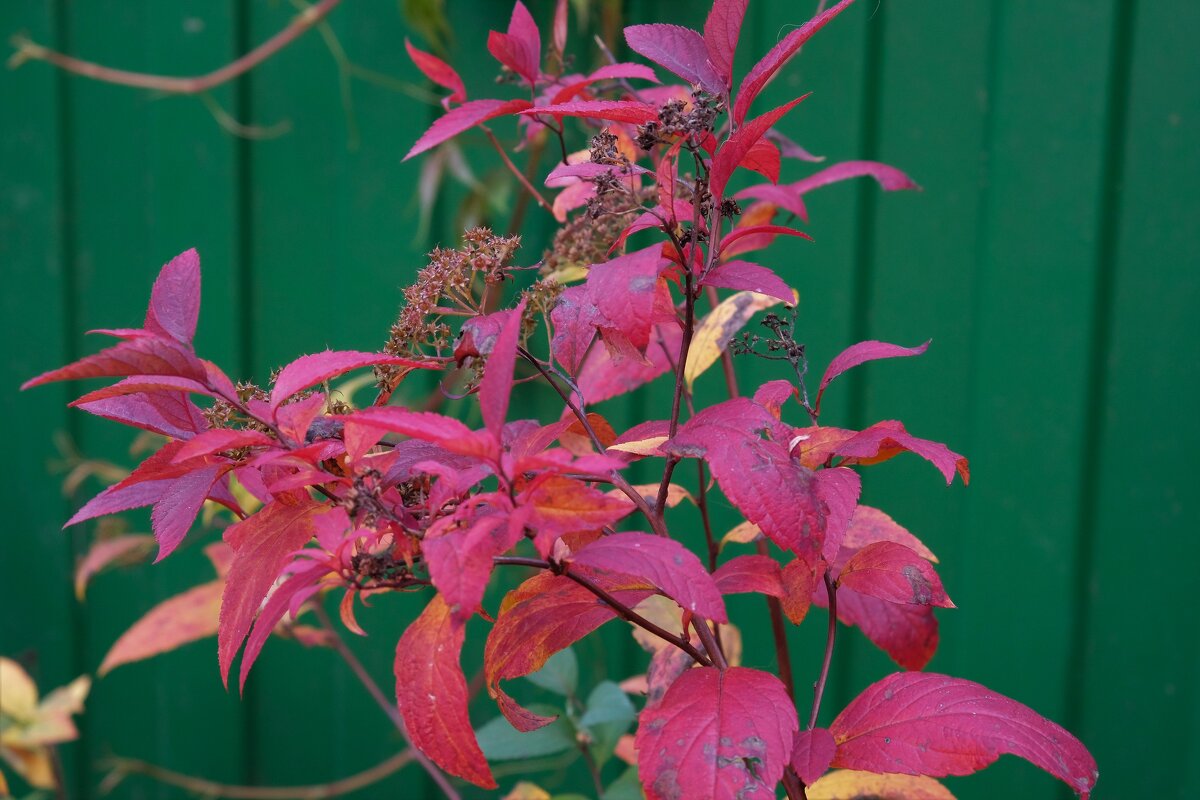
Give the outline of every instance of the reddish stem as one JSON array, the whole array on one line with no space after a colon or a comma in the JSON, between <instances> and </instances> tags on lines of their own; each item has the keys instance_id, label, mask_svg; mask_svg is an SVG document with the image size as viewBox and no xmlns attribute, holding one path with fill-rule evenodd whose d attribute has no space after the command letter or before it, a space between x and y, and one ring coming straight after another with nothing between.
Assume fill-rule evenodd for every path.
<instances>
[{"instance_id":1,"label":"reddish stem","mask_svg":"<svg viewBox=\"0 0 1200 800\"><path fill-rule=\"evenodd\" d=\"M829 619L825 652L820 674L814 688L814 699L807 729L812 730L816 725L823 696L831 664L836 637L837 619L836 586L827 568L824 574L824 582L827 590Z\"/></svg>"},{"instance_id":2,"label":"reddish stem","mask_svg":"<svg viewBox=\"0 0 1200 800\"><path fill-rule=\"evenodd\" d=\"M485 125L479 125L509 170L540 206L549 213L553 214L552 207L520 169L516 166L490 128Z\"/></svg>"}]
</instances>

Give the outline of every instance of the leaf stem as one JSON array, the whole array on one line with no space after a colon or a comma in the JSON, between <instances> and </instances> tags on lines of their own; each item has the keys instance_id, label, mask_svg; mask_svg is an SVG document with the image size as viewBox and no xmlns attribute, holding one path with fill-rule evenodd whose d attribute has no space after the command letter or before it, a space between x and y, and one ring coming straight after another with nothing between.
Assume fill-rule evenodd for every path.
<instances>
[{"instance_id":1,"label":"leaf stem","mask_svg":"<svg viewBox=\"0 0 1200 800\"><path fill-rule=\"evenodd\" d=\"M449 800L461 800L459 793L451 786L447 777L424 753L414 747L399 710L395 704L388 699L362 663L344 641L331 621L327 613L319 603L315 602L311 606L321 625L329 634L333 648L347 664L375 701L393 723L411 749L415 760L421 765Z\"/></svg>"},{"instance_id":2,"label":"leaf stem","mask_svg":"<svg viewBox=\"0 0 1200 800\"><path fill-rule=\"evenodd\" d=\"M830 576L830 572L827 568L823 577L828 596L828 605L829 619L825 652L819 677L814 687L814 700L808 724L809 731L816 727L821 703L831 664L836 637L837 619L836 585Z\"/></svg>"},{"instance_id":3,"label":"leaf stem","mask_svg":"<svg viewBox=\"0 0 1200 800\"><path fill-rule=\"evenodd\" d=\"M45 61L67 72L99 81L174 94L191 95L208 91L249 71L288 45L326 17L343 0L323 0L294 17L288 25L269 39L244 55L205 75L190 77L175 77L121 70L69 56L33 42L23 37L15 37L12 42L16 49L7 62L10 68L15 68L30 60Z\"/></svg>"}]
</instances>

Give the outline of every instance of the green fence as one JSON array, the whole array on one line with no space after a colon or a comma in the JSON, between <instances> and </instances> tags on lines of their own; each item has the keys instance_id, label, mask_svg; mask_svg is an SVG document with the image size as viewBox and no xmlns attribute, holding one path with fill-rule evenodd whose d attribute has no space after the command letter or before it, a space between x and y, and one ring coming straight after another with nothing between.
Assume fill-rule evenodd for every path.
<instances>
[{"instance_id":1,"label":"green fence","mask_svg":"<svg viewBox=\"0 0 1200 800\"><path fill-rule=\"evenodd\" d=\"M1094 750L1101 798L1200 797L1200 657L1195 609L1198 567L1197 305L1200 301L1200 4L1178 0L863 0L815 39L768 90L775 101L813 91L783 130L830 160L873 158L903 167L925 191L883 197L871 186L836 186L811 199L813 243L777 245L768 260L801 288L801 332L816 365L857 339L934 343L924 358L869 366L830 394L827 417L848 427L892 418L971 457L972 486L948 488L918 459L899 459L868 474L863 496L915 531L942 558L941 574L959 609L942 615L941 649L929 668L977 680L1067 725ZM292 127L278 139L253 141L225 134L202 103L70 78L39 63L0 75L0 249L9 512L0 539L1 652L23 658L46 689L95 669L115 637L154 603L210 575L197 547L156 565L98 579L82 605L71 594L72 567L94 529L58 530L80 497L64 499L52 435L63 432L83 454L130 462L126 430L65 409L69 386L16 395L19 381L97 347L82 331L137 322L158 265L191 245L201 250L205 284L199 350L234 373L264 379L269 368L313 349L379 347L405 285L432 243L455 241L459 190L447 186L427 229L417 226L420 161L399 160L436 112L399 92L346 74L320 32L310 34L213 98L241 122ZM211 641L115 671L95 684L78 742L65 748L71 797L98 797L96 763L117 753L226 782L295 784L339 778L385 759L398 745L386 721L332 654L273 640L241 699L221 688ZM0 10L0 33L19 32L82 57L130 69L175 74L204 73L284 26L295 8L266 0L8 0ZM413 82L401 41L408 32L395 0L351 0L330 16L330 29L353 63ZM446 0L453 52L473 92L485 91L494 71L481 43L508 18L507 0ZM1023 762L1005 759L979 776L949 782L960 798L1060 798L1065 790ZM756 0L739 53L740 68L813 10L816 1ZM392 645L416 602L402 597L363 614L370 635L358 648L371 671L389 681ZM890 669L852 630L842 637L833 708ZM624 21L704 16L701 2L591 2L591 33ZM762 608L749 602L734 609L745 620L748 665L772 665ZM580 652L598 670L635 669L635 654L620 635ZM819 663L818 622L794 634L797 685L811 683ZM413 768L355 797L437 797ZM114 797L184 797L144 778L129 778ZM480 176L495 168L481 139L464 139L466 156ZM535 260L547 226L535 217L526 227L527 261ZM579 776L554 772L530 776L561 788ZM606 410L628 421L650 398ZM507 213L484 208L483 215L502 228ZM534 2L534 14L545 23L550 3ZM479 723L495 714L484 703L474 713Z\"/></svg>"}]
</instances>

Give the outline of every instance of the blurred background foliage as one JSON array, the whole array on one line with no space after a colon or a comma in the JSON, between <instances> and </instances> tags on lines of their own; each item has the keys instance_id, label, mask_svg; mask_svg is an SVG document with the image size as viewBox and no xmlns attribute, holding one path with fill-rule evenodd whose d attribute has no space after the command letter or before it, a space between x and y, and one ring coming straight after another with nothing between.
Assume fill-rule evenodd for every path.
<instances>
[{"instance_id":1,"label":"blurred background foliage","mask_svg":"<svg viewBox=\"0 0 1200 800\"><path fill-rule=\"evenodd\" d=\"M1200 145L1200 5L1176 0L862 1L814 39L771 87L763 105L813 91L781 130L828 160L881 159L908 171L925 191L883 197L872 184L835 186L810 199L812 243L780 242L763 259L801 289L800 334L816 367L861 338L934 343L924 358L871 365L837 385L825 404L828 422L851 427L891 418L972 458L972 486L946 489L919 459L899 459L868 474L863 501L884 509L931 545L957 610L942 614L942 647L929 669L977 680L1068 726L1092 748L1101 766L1100 797L1200 797L1200 652L1194 615L1198 546L1196 397ZM72 571L102 525L59 530L73 508L136 461L127 430L67 410L68 386L16 395L19 382L95 348L83 330L137 322L158 266L183 249L199 247L206 281L198 350L234 374L263 381L271 368L317 348L378 348L408 283L433 245L455 245L465 225L510 226L518 213L525 244L518 262L535 263L552 232L552 219L529 206L478 132L405 164L399 159L441 109L403 51L404 36L452 61L476 97L491 93L496 66L484 48L488 29L503 29L511 7L499 0L353 0L251 73L195 99L89 82L35 62L0 74L0 256L5 282L3 305L10 511L0 541L0 652L18 660L45 690L95 671L116 637L157 602L213 575L199 545L216 537L212 528L166 562L97 576L82 602L72 592ZM384 762L402 743L334 653L273 639L241 698L221 689L211 640L116 670L93 684L77 742L62 749L70 797L98 797L106 758L125 755L221 782L290 785L333 780ZM0 7L0 30L114 67L171 75L203 73L245 52L288 24L298 6L269 0L11 0ZM523 699L586 711L589 694L644 669L645 657L619 622L574 649L575 678L555 690L528 684ZM699 26L707 4L659 0L577 0L571 38L582 69L597 61L596 34L620 52L622 24L664 20ZM358 617L370 635L351 644L376 679L389 686L393 643L420 603L417 597L383 597ZM503 793L524 777L554 792L595 794L586 768L557 732L532 764L497 768ZM979 776L949 782L959 798L1061 798L1066 790L1024 763L1006 758ZM794 0L753 0L737 59L740 71L816 9ZM892 667L852 630L841 637L827 716ZM743 629L746 665L771 669L774 657L761 598L734 598L731 610ZM792 638L797 686L811 685L819 665L823 624L817 611ZM352 797L436 798L437 790L412 766ZM619 428L663 406L662 386L599 408ZM189 793L134 775L112 790L115 797L177 798ZM484 698L472 716L499 749L513 742L488 726L496 711ZM469 675L480 657L484 622L474 623L464 660ZM554 397L531 388L524 409L550 419ZM781 376L762 363L744 363L744 383ZM720 397L718 377L697 384L702 400ZM529 4L545 31L552 3ZM125 530L148 531L147 515L130 515ZM785 181L808 173L798 161L785 166ZM624 766L612 759L602 774L614 781ZM433 387L414 382L404 402ZM672 524L695 525L683 508ZM726 507L716 527L734 524Z\"/></svg>"}]
</instances>

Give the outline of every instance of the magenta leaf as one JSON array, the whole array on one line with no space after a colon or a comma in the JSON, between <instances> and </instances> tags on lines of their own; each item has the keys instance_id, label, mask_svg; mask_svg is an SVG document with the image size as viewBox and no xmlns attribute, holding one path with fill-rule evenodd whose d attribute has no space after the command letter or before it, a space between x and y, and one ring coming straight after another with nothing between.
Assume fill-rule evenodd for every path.
<instances>
[{"instance_id":1,"label":"magenta leaf","mask_svg":"<svg viewBox=\"0 0 1200 800\"><path fill-rule=\"evenodd\" d=\"M641 578L656 587L686 610L718 622L727 622L728 618L720 591L698 557L675 540L644 533L631 532L603 536L576 551L570 559L573 564Z\"/></svg>"},{"instance_id":2,"label":"magenta leaf","mask_svg":"<svg viewBox=\"0 0 1200 800\"><path fill-rule=\"evenodd\" d=\"M485 425L498 442L507 415L513 384L513 373L516 361L525 303L523 299L515 309L496 313L503 316L504 321L485 366L483 377L479 384L479 399Z\"/></svg>"},{"instance_id":3,"label":"magenta leaf","mask_svg":"<svg viewBox=\"0 0 1200 800\"><path fill-rule=\"evenodd\" d=\"M807 213L801 198L810 191L833 183L864 176L874 177L884 191L919 189L918 185L900 170L883 163L868 161L852 161L833 165L797 182L777 186L765 185L752 186L740 191L734 196L738 199L752 199L765 200L798 215L802 219L807 221Z\"/></svg>"},{"instance_id":4,"label":"magenta leaf","mask_svg":"<svg viewBox=\"0 0 1200 800\"><path fill-rule=\"evenodd\" d=\"M889 541L904 545L914 551L923 558L937 563L937 558L919 539L881 510L867 506L859 505L855 510L842 543L843 547L856 550L878 541Z\"/></svg>"},{"instance_id":5,"label":"magenta leaf","mask_svg":"<svg viewBox=\"0 0 1200 800\"><path fill-rule=\"evenodd\" d=\"M700 285L739 290L747 290L777 298L788 304L796 302L792 288L770 269L750 262L736 260L719 264L700 280Z\"/></svg>"},{"instance_id":6,"label":"magenta leaf","mask_svg":"<svg viewBox=\"0 0 1200 800\"><path fill-rule=\"evenodd\" d=\"M217 395L202 383L193 379L168 376L140 376L136 375L124 379L110 386L101 388L88 393L69 403L69 407L75 407L101 400L136 394L169 393L197 393L209 396Z\"/></svg>"},{"instance_id":7,"label":"magenta leaf","mask_svg":"<svg viewBox=\"0 0 1200 800\"><path fill-rule=\"evenodd\" d=\"M756 225L734 229L722 242L721 249L723 254L741 253L753 249L760 249L768 245L777 235L788 235L806 239L811 241L812 237L805 233L789 227L777 225ZM742 240L751 239L756 243L753 247L745 246L734 249L734 245ZM761 244L756 238L762 236Z\"/></svg>"},{"instance_id":8,"label":"magenta leaf","mask_svg":"<svg viewBox=\"0 0 1200 800\"><path fill-rule=\"evenodd\" d=\"M42 374L24 383L21 390L56 381L100 377L151 376L172 376L202 382L206 380L206 372L202 363L192 354L190 347L174 340L155 336L142 336L127 340L63 367Z\"/></svg>"},{"instance_id":9,"label":"magenta leaf","mask_svg":"<svg viewBox=\"0 0 1200 800\"><path fill-rule=\"evenodd\" d=\"M195 470L176 479L163 493L154 506L151 517L153 529L159 548L155 563L165 558L182 542L214 485L229 467L220 465L210 465Z\"/></svg>"},{"instance_id":10,"label":"magenta leaf","mask_svg":"<svg viewBox=\"0 0 1200 800\"><path fill-rule=\"evenodd\" d=\"M405 46L408 54L414 63L423 74L434 83L451 90L452 94L442 100L444 107L448 108L450 103L462 103L466 101L467 96L465 87L460 76L449 64L433 55L418 49L405 37Z\"/></svg>"},{"instance_id":11,"label":"magenta leaf","mask_svg":"<svg viewBox=\"0 0 1200 800\"><path fill-rule=\"evenodd\" d=\"M75 404L80 409L100 417L181 440L190 439L207 428L208 423L199 408L183 392L159 392L151 394L136 394L117 396Z\"/></svg>"},{"instance_id":12,"label":"magenta leaf","mask_svg":"<svg viewBox=\"0 0 1200 800\"><path fill-rule=\"evenodd\" d=\"M569 116L634 124L641 124L658 119L658 108L642 102L629 100L578 100L567 102L523 109L520 113L526 116L545 114L561 117Z\"/></svg>"},{"instance_id":13,"label":"magenta leaf","mask_svg":"<svg viewBox=\"0 0 1200 800\"><path fill-rule=\"evenodd\" d=\"M689 83L713 95L723 95L726 90L724 81L709 59L709 51L702 36L692 29L672 24L644 24L625 27L624 33L627 44L634 51L674 73Z\"/></svg>"},{"instance_id":14,"label":"magenta leaf","mask_svg":"<svg viewBox=\"0 0 1200 800\"><path fill-rule=\"evenodd\" d=\"M506 101L497 99L481 99L467 102L449 111L437 119L417 141L402 160L407 160L446 141L471 128L493 118L517 113L530 107L529 100L515 99Z\"/></svg>"},{"instance_id":15,"label":"magenta leaf","mask_svg":"<svg viewBox=\"0 0 1200 800\"><path fill-rule=\"evenodd\" d=\"M858 343L841 352L831 361L821 380L815 402L818 411L824 390L836 378L851 368L870 361L883 359L921 355L926 351L929 345L929 340L915 347L906 347L872 340Z\"/></svg>"},{"instance_id":16,"label":"magenta leaf","mask_svg":"<svg viewBox=\"0 0 1200 800\"><path fill-rule=\"evenodd\" d=\"M890 602L917 605L931 605L949 608L954 608L931 564L910 548L894 542L880 541L868 545L851 556L838 575L839 586Z\"/></svg>"},{"instance_id":17,"label":"magenta leaf","mask_svg":"<svg viewBox=\"0 0 1200 800\"><path fill-rule=\"evenodd\" d=\"M228 686L228 675L233 660L246 637L264 599L294 551L305 545L314 534L313 518L328 509L304 495L282 495L253 515L227 528L223 537L235 552L222 597L218 635L218 655L222 679Z\"/></svg>"},{"instance_id":18,"label":"magenta leaf","mask_svg":"<svg viewBox=\"0 0 1200 800\"><path fill-rule=\"evenodd\" d=\"M760 555L742 555L732 559L718 568L712 576L721 594L760 593L776 597L782 597L786 594L780 565L772 558Z\"/></svg>"},{"instance_id":19,"label":"magenta leaf","mask_svg":"<svg viewBox=\"0 0 1200 800\"><path fill-rule=\"evenodd\" d=\"M790 763L804 784L810 786L827 771L835 756L837 745L832 734L827 729L816 728L811 730L800 731L797 735Z\"/></svg>"},{"instance_id":20,"label":"magenta leaf","mask_svg":"<svg viewBox=\"0 0 1200 800\"><path fill-rule=\"evenodd\" d=\"M421 546L428 563L431 580L448 604L455 618L465 621L478 611L491 573L493 557L507 551L522 537L521 525L510 525L507 515L493 514L476 519L468 528L455 528L437 536L428 535Z\"/></svg>"},{"instance_id":21,"label":"magenta leaf","mask_svg":"<svg viewBox=\"0 0 1200 800\"><path fill-rule=\"evenodd\" d=\"M185 345L190 345L195 334L200 308L200 289L201 281L199 256L194 247L175 257L162 268L154 284L143 328L150 332L169 337Z\"/></svg>"},{"instance_id":22,"label":"magenta leaf","mask_svg":"<svg viewBox=\"0 0 1200 800\"><path fill-rule=\"evenodd\" d=\"M1098 777L1095 761L1083 745L1066 730L1023 705L971 681L930 673L896 673L870 686L844 709L829 727L838 745L834 767L936 777L971 774L991 764L1003 753L1019 756L1067 783L1080 796L1087 799Z\"/></svg>"},{"instance_id":23,"label":"magenta leaf","mask_svg":"<svg viewBox=\"0 0 1200 800\"><path fill-rule=\"evenodd\" d=\"M526 6L520 0L516 0L510 19L507 33L489 32L488 50L499 62L527 80L531 86L536 84L540 75L541 40L537 26Z\"/></svg>"},{"instance_id":24,"label":"magenta leaf","mask_svg":"<svg viewBox=\"0 0 1200 800\"><path fill-rule=\"evenodd\" d=\"M723 198L726 184L734 172L769 129L794 107L805 99L808 95L804 95L772 110L739 127L717 151L712 162L710 178L710 191L715 198Z\"/></svg>"},{"instance_id":25,"label":"magenta leaf","mask_svg":"<svg viewBox=\"0 0 1200 800\"><path fill-rule=\"evenodd\" d=\"M791 756L798 722L794 705L778 677L740 666L721 671L714 667L698 667L684 672L670 687L660 702L642 711L635 740L638 757L638 771L647 800L674 800L686 798L774 800L776 787Z\"/></svg>"},{"instance_id":26,"label":"magenta leaf","mask_svg":"<svg viewBox=\"0 0 1200 800\"><path fill-rule=\"evenodd\" d=\"M827 562L833 562L852 521L861 491L861 477L854 471L844 466L817 471L818 493L828 510L825 538L822 555Z\"/></svg>"},{"instance_id":27,"label":"magenta leaf","mask_svg":"<svg viewBox=\"0 0 1200 800\"><path fill-rule=\"evenodd\" d=\"M734 58L747 6L749 0L715 0L704 25L704 38L710 62L722 80L726 91L732 86L732 74Z\"/></svg>"},{"instance_id":28,"label":"magenta leaf","mask_svg":"<svg viewBox=\"0 0 1200 800\"><path fill-rule=\"evenodd\" d=\"M868 462L887 459L901 451L908 451L925 458L937 468L949 485L957 471L964 483L969 482L969 466L966 458L949 450L945 445L916 437L907 433L902 424L896 421L886 421L875 424L836 446L836 452L850 460Z\"/></svg>"},{"instance_id":29,"label":"magenta leaf","mask_svg":"<svg viewBox=\"0 0 1200 800\"><path fill-rule=\"evenodd\" d=\"M662 246L656 244L590 267L587 279L589 298L604 318L604 326L617 330L639 351L645 351L650 342L653 325L674 320L674 312L662 273L671 263L662 257Z\"/></svg>"},{"instance_id":30,"label":"magenta leaf","mask_svg":"<svg viewBox=\"0 0 1200 800\"><path fill-rule=\"evenodd\" d=\"M751 523L759 526L763 533L778 545L812 563L821 555L827 510L819 495L816 475L790 456L785 440L781 443L778 436L764 440L759 433L773 431L779 423L767 410L747 398L736 398L700 411L680 428L664 449L683 457L701 457L706 460L723 492Z\"/></svg>"},{"instance_id":31,"label":"magenta leaf","mask_svg":"<svg viewBox=\"0 0 1200 800\"><path fill-rule=\"evenodd\" d=\"M900 667L910 670L922 670L935 654L939 641L939 626L932 607L893 603L846 589L838 591L837 604L837 615L840 622L860 629L870 641L884 652ZM818 582L813 602L827 608L824 584Z\"/></svg>"},{"instance_id":32,"label":"magenta leaf","mask_svg":"<svg viewBox=\"0 0 1200 800\"><path fill-rule=\"evenodd\" d=\"M836 5L824 11L792 32L772 48L751 70L743 79L738 91L732 114L732 118L735 124L741 124L754 100L774 75L815 33L852 3L855 0L842 0Z\"/></svg>"},{"instance_id":33,"label":"magenta leaf","mask_svg":"<svg viewBox=\"0 0 1200 800\"><path fill-rule=\"evenodd\" d=\"M644 362L638 360L633 353L623 358L614 357L615 348L594 346L590 349L578 374L578 385L583 396L590 403L597 403L630 392L668 372L677 361L682 339L682 331L677 323L672 322L655 326L650 333L650 343L646 350Z\"/></svg>"},{"instance_id":34,"label":"magenta leaf","mask_svg":"<svg viewBox=\"0 0 1200 800\"><path fill-rule=\"evenodd\" d=\"M326 351L303 356L280 369L271 393L270 408L274 411L286 400L302 390L354 369L377 365L389 365L413 368L432 368L432 365L383 353L373 353L354 351Z\"/></svg>"},{"instance_id":35,"label":"magenta leaf","mask_svg":"<svg viewBox=\"0 0 1200 800\"><path fill-rule=\"evenodd\" d=\"M244 692L245 683L252 666L276 626L283 618L290 608L300 604L319 589L318 580L329 572L325 564L318 564L291 576L272 592L259 614L247 639L239 668L239 689Z\"/></svg>"},{"instance_id":36,"label":"magenta leaf","mask_svg":"<svg viewBox=\"0 0 1200 800\"><path fill-rule=\"evenodd\" d=\"M595 324L598 318L598 311L589 298L587 286L572 286L563 291L550 315L553 332L551 351L558 362L572 375L578 372L596 335Z\"/></svg>"}]
</instances>

